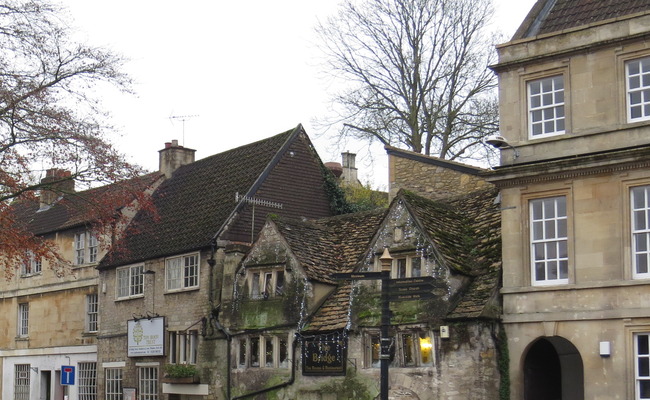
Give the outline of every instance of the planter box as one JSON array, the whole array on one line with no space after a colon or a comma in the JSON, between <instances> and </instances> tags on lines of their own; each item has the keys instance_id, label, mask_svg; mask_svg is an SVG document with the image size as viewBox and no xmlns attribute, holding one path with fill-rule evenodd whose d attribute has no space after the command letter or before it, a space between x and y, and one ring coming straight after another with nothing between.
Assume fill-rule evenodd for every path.
<instances>
[{"instance_id":1,"label":"planter box","mask_svg":"<svg viewBox=\"0 0 650 400\"><path fill-rule=\"evenodd\" d=\"M193 376L191 377L174 378L170 377L163 377L162 380L163 383L182 384L196 384L200 383L200 378L197 376Z\"/></svg>"}]
</instances>

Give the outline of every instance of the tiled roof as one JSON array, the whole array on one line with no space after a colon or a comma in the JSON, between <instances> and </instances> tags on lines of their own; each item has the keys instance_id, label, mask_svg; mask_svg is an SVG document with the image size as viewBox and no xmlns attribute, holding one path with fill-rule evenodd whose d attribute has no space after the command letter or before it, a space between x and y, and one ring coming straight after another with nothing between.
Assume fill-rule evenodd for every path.
<instances>
[{"instance_id":1,"label":"tiled roof","mask_svg":"<svg viewBox=\"0 0 650 400\"><path fill-rule=\"evenodd\" d=\"M350 272L364 255L373 236L381 221L385 217L386 210L375 210L314 220L279 219L275 222L278 229L289 245L293 254L297 258L310 280L332 284L337 283L330 278L331 273L340 272Z\"/></svg>"},{"instance_id":2,"label":"tiled roof","mask_svg":"<svg viewBox=\"0 0 650 400\"><path fill-rule=\"evenodd\" d=\"M328 298L315 314L310 318L308 328L309 332L326 332L339 330L345 328L349 321L349 317L351 302L350 296L351 294L351 283L347 282L340 285Z\"/></svg>"},{"instance_id":3,"label":"tiled roof","mask_svg":"<svg viewBox=\"0 0 650 400\"><path fill-rule=\"evenodd\" d=\"M119 209L134 198L131 194L145 190L148 186L152 185L156 179L161 178L158 172L145 175L117 183L70 194L66 194L49 207L39 211L40 205L38 199L26 200L15 202L11 206L18 222L25 224L29 231L37 235L43 235L92 223L94 216L94 207L101 206L109 206L115 209ZM112 204L95 200L101 198L107 198L109 195L125 204Z\"/></svg>"},{"instance_id":4,"label":"tiled roof","mask_svg":"<svg viewBox=\"0 0 650 400\"><path fill-rule=\"evenodd\" d=\"M495 189L487 189L444 201L432 201L406 191L399 193L407 201L407 206L422 224L448 267L457 272L470 276L472 280L470 284L462 290L455 306L449 314L447 318L463 318L496 317L495 310L490 307L499 289L501 270L501 217L499 205L495 200L499 191Z\"/></svg>"},{"instance_id":5,"label":"tiled roof","mask_svg":"<svg viewBox=\"0 0 650 400\"><path fill-rule=\"evenodd\" d=\"M578 27L584 25L650 10L650 0L540 0L533 8L513 39L523 38Z\"/></svg>"},{"instance_id":6,"label":"tiled roof","mask_svg":"<svg viewBox=\"0 0 650 400\"><path fill-rule=\"evenodd\" d=\"M400 199L404 199L409 210L422 226L444 260L445 264L454 271L470 277L470 282L455 299L456 303L447 315L447 319L494 318L498 316L497 298L501 274L501 243L500 228L501 224L499 204L495 203L498 192L495 188L444 200L430 200L407 191L400 191L393 204ZM344 328L349 323L350 285L346 283L340 286L323 304L310 320L308 327L309 331L331 331Z\"/></svg>"},{"instance_id":7,"label":"tiled roof","mask_svg":"<svg viewBox=\"0 0 650 400\"><path fill-rule=\"evenodd\" d=\"M153 196L154 213L139 213L134 219L130 233L115 251L108 254L99 265L101 269L199 249L210 245L214 236L229 218L236 207L235 194L246 195L278 155L288 141L302 131L302 126L293 129L266 139L211 156L180 167L174 172L171 178L162 183Z\"/></svg>"},{"instance_id":8,"label":"tiled roof","mask_svg":"<svg viewBox=\"0 0 650 400\"><path fill-rule=\"evenodd\" d=\"M488 189L450 199L436 201L430 200L407 191L403 191L398 195L405 199L407 206L423 226L432 241L436 246L446 265L456 271L469 276L476 276L491 268L495 263L499 263L501 258L500 225L500 214L498 206L494 201L498 193L496 189Z\"/></svg>"}]
</instances>

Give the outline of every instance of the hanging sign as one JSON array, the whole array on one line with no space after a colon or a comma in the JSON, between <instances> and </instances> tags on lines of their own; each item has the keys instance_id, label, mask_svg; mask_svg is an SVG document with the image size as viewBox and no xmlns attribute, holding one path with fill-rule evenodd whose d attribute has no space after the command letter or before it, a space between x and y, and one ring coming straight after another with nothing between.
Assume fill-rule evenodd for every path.
<instances>
[{"instance_id":1,"label":"hanging sign","mask_svg":"<svg viewBox=\"0 0 650 400\"><path fill-rule=\"evenodd\" d=\"M150 319L145 318L134 320L129 320L127 325L128 329L128 357L155 356L160 356L164 355L164 317L155 317Z\"/></svg>"},{"instance_id":2,"label":"hanging sign","mask_svg":"<svg viewBox=\"0 0 650 400\"><path fill-rule=\"evenodd\" d=\"M347 356L347 336L341 333L334 333L336 334L321 335L305 338L303 338L302 349L302 363L303 375L345 375L345 371Z\"/></svg>"}]
</instances>

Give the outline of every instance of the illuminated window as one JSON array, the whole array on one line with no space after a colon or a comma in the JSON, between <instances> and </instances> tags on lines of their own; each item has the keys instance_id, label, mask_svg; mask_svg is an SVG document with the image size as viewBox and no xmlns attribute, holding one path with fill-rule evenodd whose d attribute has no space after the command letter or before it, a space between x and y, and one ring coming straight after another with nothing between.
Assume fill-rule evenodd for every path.
<instances>
[{"instance_id":1,"label":"illuminated window","mask_svg":"<svg viewBox=\"0 0 650 400\"><path fill-rule=\"evenodd\" d=\"M418 331L417 330L400 332L395 335L391 335L391 339L390 354L389 358L391 367L424 367L433 365L433 337L429 331ZM367 348L366 357L366 366L370 368L379 368L381 363L381 347L380 336L378 332L370 332L366 337Z\"/></svg>"},{"instance_id":2,"label":"illuminated window","mask_svg":"<svg viewBox=\"0 0 650 400\"><path fill-rule=\"evenodd\" d=\"M169 291L198 288L199 286L199 258L198 254L192 254L166 259L166 290Z\"/></svg>"}]
</instances>

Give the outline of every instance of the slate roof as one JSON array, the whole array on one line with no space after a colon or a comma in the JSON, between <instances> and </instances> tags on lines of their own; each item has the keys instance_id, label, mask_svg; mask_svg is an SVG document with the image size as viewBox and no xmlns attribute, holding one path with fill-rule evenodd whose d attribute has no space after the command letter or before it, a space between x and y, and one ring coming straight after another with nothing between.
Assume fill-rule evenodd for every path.
<instances>
[{"instance_id":1,"label":"slate roof","mask_svg":"<svg viewBox=\"0 0 650 400\"><path fill-rule=\"evenodd\" d=\"M429 238L435 245L445 264L454 271L470 277L470 283L461 292L446 319L496 318L499 310L494 308L500 285L501 271L501 224L499 204L494 203L499 190L492 188L474 192L463 196L441 200L431 200L402 189L393 201L404 200L408 209L420 224ZM348 325L351 285L345 282L328 298L310 320L308 331L331 331L344 328Z\"/></svg>"},{"instance_id":2,"label":"slate roof","mask_svg":"<svg viewBox=\"0 0 650 400\"><path fill-rule=\"evenodd\" d=\"M113 184L74 193L64 195L49 207L39 211L40 206L39 199L22 200L12 203L11 207L18 223L25 224L28 231L36 235L44 235L55 232L91 224L95 216L94 207L101 206L109 206L117 210L135 198L130 194L143 191L161 177L159 173L152 173ZM97 202L100 197L106 198L110 196L125 203L117 204Z\"/></svg>"},{"instance_id":3,"label":"slate roof","mask_svg":"<svg viewBox=\"0 0 650 400\"><path fill-rule=\"evenodd\" d=\"M277 161L290 141L303 131L301 125L293 129L266 139L217 154L180 167L173 173L172 177L163 182L153 194L154 213L139 213L133 220L130 234L125 236L125 241L118 246L118 250L108 254L101 262L100 269L196 250L209 246L214 237L236 209L235 194L246 195L272 167L273 163Z\"/></svg>"},{"instance_id":4,"label":"slate roof","mask_svg":"<svg viewBox=\"0 0 650 400\"><path fill-rule=\"evenodd\" d=\"M422 225L447 266L457 272L471 277L472 281L462 292L455 306L447 316L451 319L474 318L495 316L489 308L499 289L501 273L501 216L499 204L494 202L498 194L498 189L492 188L442 201L433 201L406 191L399 193L406 201L407 207Z\"/></svg>"},{"instance_id":5,"label":"slate roof","mask_svg":"<svg viewBox=\"0 0 650 400\"><path fill-rule=\"evenodd\" d=\"M512 39L520 39L577 27L650 10L650 0L539 0L532 9Z\"/></svg>"},{"instance_id":6,"label":"slate roof","mask_svg":"<svg viewBox=\"0 0 650 400\"><path fill-rule=\"evenodd\" d=\"M370 211L313 220L301 220L285 218L275 221L278 230L287 242L293 254L297 258L310 280L331 284L338 283L331 279L330 274L338 272L351 272L366 252L373 236L380 223L386 214L386 210L379 209Z\"/></svg>"}]
</instances>

